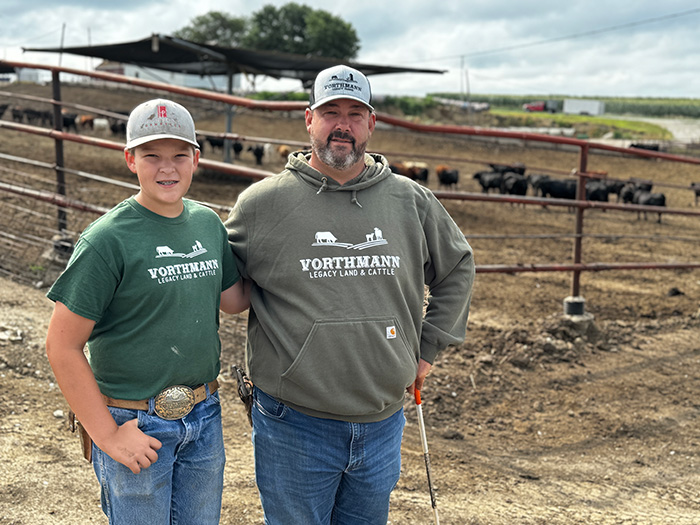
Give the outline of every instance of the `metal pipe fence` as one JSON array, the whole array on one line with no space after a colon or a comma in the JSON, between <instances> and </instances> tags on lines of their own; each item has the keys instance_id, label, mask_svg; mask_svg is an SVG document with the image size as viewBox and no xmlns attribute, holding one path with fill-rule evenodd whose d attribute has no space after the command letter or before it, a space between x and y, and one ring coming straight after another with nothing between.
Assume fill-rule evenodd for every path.
<instances>
[{"instance_id":1,"label":"metal pipe fence","mask_svg":"<svg viewBox=\"0 0 700 525\"><path fill-rule=\"evenodd\" d=\"M0 182L0 193L20 196L25 204L15 205L14 216L18 218L6 225L0 235L0 246L6 246L6 252L20 253L30 258L41 248L44 258L55 264L54 275L66 261L66 253L61 252L61 240L68 233L68 215L72 212L75 224L71 224L72 232L79 232L86 224L84 219L77 219L76 212L86 212L92 215L104 213L107 208L65 198L66 174L113 184L120 182L86 172L64 168L63 142L68 141L95 147L121 151L123 143L62 131L61 108L65 106L115 118L124 118L124 115L82 105L62 103L60 72L219 102L229 105L258 110L279 111L305 110L307 103L284 101L258 101L241 97L100 72L90 72L67 68L8 61L0 61L4 66L50 70L52 74L52 100L4 92L0 94L54 105L54 128L50 129L15 122L0 120L0 128L54 139L56 155L54 164L0 154L0 159L55 171L55 191L39 190ZM473 201L547 207L566 207L575 211L574 231L564 236L573 239L572 264L477 265L477 273L568 272L572 274L571 296L580 297L580 273L610 270L673 269L694 269L700 267L699 262L583 263L584 212L592 209L671 215L699 216L700 211L653 206L591 201L585 200L585 186L588 179L606 178L607 174L587 171L588 159L592 149L624 155L698 165L700 159L641 149L622 148L575 138L462 126L422 124L378 112L377 121L419 133L514 139L525 142L542 142L579 149L579 164L572 172L537 166L537 171L576 176L577 191L575 200L446 191L433 191L440 200ZM200 167L247 180L258 180L270 176L272 172L201 158ZM42 213L44 233L28 231L33 207L32 202L42 202L55 209L57 226L52 229L45 225L47 213ZM275 143L306 147L306 143L228 133L218 133L198 130L202 135L227 139ZM26 277L21 270L23 263L9 265L6 257L0 257L0 272L15 277ZM489 159L428 155L422 154L424 158L479 164L490 164ZM30 264L29 281L50 284L50 271L37 278L37 264ZM205 203L223 214L230 210L227 206ZM390 152L398 156L420 156L414 152ZM121 183L126 189L135 190L138 186ZM51 239L46 239L46 230L53 232Z\"/></svg>"}]
</instances>

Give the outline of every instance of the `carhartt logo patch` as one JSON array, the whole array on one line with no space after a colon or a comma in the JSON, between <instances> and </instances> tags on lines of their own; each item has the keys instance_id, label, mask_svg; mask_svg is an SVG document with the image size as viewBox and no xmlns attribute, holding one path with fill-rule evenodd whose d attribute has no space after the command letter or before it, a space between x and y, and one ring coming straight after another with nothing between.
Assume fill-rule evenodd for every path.
<instances>
[{"instance_id":1,"label":"carhartt logo patch","mask_svg":"<svg viewBox=\"0 0 700 525\"><path fill-rule=\"evenodd\" d=\"M387 339L395 339L396 337L396 327L394 326L388 326L390 327L386 327L386 335Z\"/></svg>"}]
</instances>

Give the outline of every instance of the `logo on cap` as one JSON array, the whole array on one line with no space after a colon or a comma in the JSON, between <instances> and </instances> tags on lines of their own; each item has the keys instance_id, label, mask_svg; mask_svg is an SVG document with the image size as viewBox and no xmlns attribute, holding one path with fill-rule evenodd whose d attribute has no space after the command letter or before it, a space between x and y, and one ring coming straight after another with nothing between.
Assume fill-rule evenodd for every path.
<instances>
[{"instance_id":1,"label":"logo on cap","mask_svg":"<svg viewBox=\"0 0 700 525\"><path fill-rule=\"evenodd\" d=\"M340 78L336 75L332 75L328 83L324 85L324 90L337 91L357 91L361 93L362 89L354 78L352 73L348 73L348 76L345 78Z\"/></svg>"},{"instance_id":2,"label":"logo on cap","mask_svg":"<svg viewBox=\"0 0 700 525\"><path fill-rule=\"evenodd\" d=\"M160 105L158 106L157 107L157 116L163 118L167 118L167 107L164 105Z\"/></svg>"}]
</instances>

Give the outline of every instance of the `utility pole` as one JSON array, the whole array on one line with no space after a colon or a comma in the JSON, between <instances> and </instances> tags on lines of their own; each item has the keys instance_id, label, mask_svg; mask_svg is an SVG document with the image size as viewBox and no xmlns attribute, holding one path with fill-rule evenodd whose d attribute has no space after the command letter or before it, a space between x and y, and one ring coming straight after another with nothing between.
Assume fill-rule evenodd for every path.
<instances>
[{"instance_id":1,"label":"utility pole","mask_svg":"<svg viewBox=\"0 0 700 525\"><path fill-rule=\"evenodd\" d=\"M62 50L64 46L64 44L65 28L66 26L65 21L62 25L61 39L60 46L61 51L59 54L59 61L58 65L60 68L62 61Z\"/></svg>"}]
</instances>

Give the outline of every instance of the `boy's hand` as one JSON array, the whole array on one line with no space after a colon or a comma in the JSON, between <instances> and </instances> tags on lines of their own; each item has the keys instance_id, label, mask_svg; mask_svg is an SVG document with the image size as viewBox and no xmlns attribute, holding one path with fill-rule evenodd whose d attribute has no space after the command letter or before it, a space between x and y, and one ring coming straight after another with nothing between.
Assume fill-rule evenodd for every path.
<instances>
[{"instance_id":1,"label":"boy's hand","mask_svg":"<svg viewBox=\"0 0 700 525\"><path fill-rule=\"evenodd\" d=\"M142 468L147 468L158 460L158 455L156 451L160 449L162 445L160 441L143 433L138 427L138 420L134 419L126 422L117 428L117 431L107 439L103 446L97 445L106 453L117 462L121 463L127 467L135 474L139 474Z\"/></svg>"}]
</instances>

